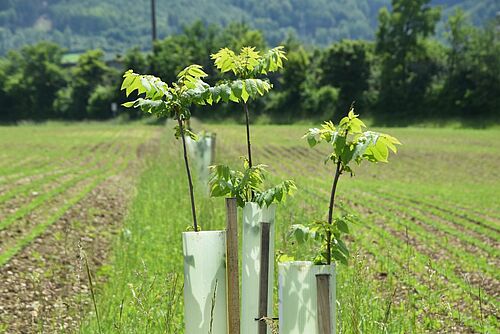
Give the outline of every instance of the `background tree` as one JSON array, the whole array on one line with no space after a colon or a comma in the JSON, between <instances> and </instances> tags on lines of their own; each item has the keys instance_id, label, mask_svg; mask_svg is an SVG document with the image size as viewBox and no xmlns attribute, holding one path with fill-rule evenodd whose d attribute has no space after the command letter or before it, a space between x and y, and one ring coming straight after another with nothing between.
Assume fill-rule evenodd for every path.
<instances>
[{"instance_id":1,"label":"background tree","mask_svg":"<svg viewBox=\"0 0 500 334\"><path fill-rule=\"evenodd\" d=\"M116 103L116 105L118 111L117 94L116 85L98 85L92 90L91 94L88 99L86 110L86 118L92 119L103 120L111 118L117 115L112 111L111 106L112 103Z\"/></svg>"},{"instance_id":2,"label":"background tree","mask_svg":"<svg viewBox=\"0 0 500 334\"><path fill-rule=\"evenodd\" d=\"M364 93L368 90L371 70L371 53L373 47L371 43L363 41L343 40L332 45L323 52L319 66L321 69L321 77L320 81L321 85L329 85L339 89L336 110L348 110L352 102L356 100L357 109L362 111L368 109L365 105ZM340 116L336 116L335 121Z\"/></svg>"},{"instance_id":3,"label":"background tree","mask_svg":"<svg viewBox=\"0 0 500 334\"><path fill-rule=\"evenodd\" d=\"M91 117L88 113L88 108L89 100L95 89L100 85L104 85L109 82L112 77L112 72L107 66L104 61L104 53L100 50L91 50L80 56L76 65L71 72L71 84L58 93L58 98L54 105L60 114L68 118L80 120ZM98 112L97 118L104 118L105 111ZM109 117L110 112L108 107L108 116Z\"/></svg>"},{"instance_id":4,"label":"background tree","mask_svg":"<svg viewBox=\"0 0 500 334\"><path fill-rule=\"evenodd\" d=\"M259 48L266 49L266 43L262 32L250 29L246 24L240 23L232 23L223 29L219 26L211 25L207 25L200 21L198 21L189 26L185 26L180 34L172 35L160 41L156 42L153 49L153 53L150 60L153 74L166 78L167 82L174 81L177 73L184 68L186 63L194 63L199 64L205 68L208 75L217 78L218 73L215 69L211 60L210 55L216 52L223 47L227 46L232 49L240 49L244 46L249 45L255 45ZM211 80L213 83L216 79Z\"/></svg>"},{"instance_id":5,"label":"background tree","mask_svg":"<svg viewBox=\"0 0 500 334\"><path fill-rule=\"evenodd\" d=\"M378 100L378 116L390 115L393 120L415 117L422 109L422 101L425 101L427 91L432 79L432 64L429 60L423 41L434 33L435 26L440 17L440 10L429 6L430 0L392 0L392 13L385 8L380 11L379 18L379 26L376 39L376 51L381 60L380 93Z\"/></svg>"},{"instance_id":6,"label":"background tree","mask_svg":"<svg viewBox=\"0 0 500 334\"><path fill-rule=\"evenodd\" d=\"M447 115L476 119L494 117L500 105L500 41L495 35L497 29L492 22L484 28L476 28L471 25L463 12L459 10L449 19L447 26L448 32L447 36L450 46L447 51L447 73L443 89L440 95L440 106L447 111Z\"/></svg>"},{"instance_id":7,"label":"background tree","mask_svg":"<svg viewBox=\"0 0 500 334\"><path fill-rule=\"evenodd\" d=\"M54 43L42 42L36 45L24 47L20 52L11 51L7 57L3 62L2 70L4 77L2 87L3 95L8 97L10 103L6 105L9 109L4 115L5 118L27 119L40 120L48 118L53 118L56 116L52 107L57 91L66 84L66 78L61 63L63 53L63 49Z\"/></svg>"},{"instance_id":8,"label":"background tree","mask_svg":"<svg viewBox=\"0 0 500 334\"><path fill-rule=\"evenodd\" d=\"M214 38L220 32L218 27L214 26L210 26L206 27L200 20L191 26L186 26L180 34L170 36L160 41L155 42L151 59L152 72L156 75L162 77L168 82L175 81L177 73L184 68L186 63L196 63L209 69L211 52L217 49L214 45Z\"/></svg>"},{"instance_id":9,"label":"background tree","mask_svg":"<svg viewBox=\"0 0 500 334\"><path fill-rule=\"evenodd\" d=\"M268 45L266 39L262 30L252 29L248 24L242 23L232 22L224 29L221 32L216 39L217 50L225 46L231 49L239 50L245 46L251 45L260 50L266 49Z\"/></svg>"},{"instance_id":10,"label":"background tree","mask_svg":"<svg viewBox=\"0 0 500 334\"><path fill-rule=\"evenodd\" d=\"M446 121L450 117L467 122L474 120L485 124L498 121L500 57L499 23L491 22L481 27L472 26L466 12L451 16L446 27L446 43L431 36L437 13L424 1L397 0L392 12L385 10L380 15L381 24L376 42L343 40L325 48L309 46L290 33L285 43L289 61L283 72L266 74L274 88L271 93L252 102L253 120L287 123L303 119L315 120L324 119L336 120L336 115L355 99L358 110L365 114L368 110L377 124L403 125L430 120ZM121 80L119 72L132 68L145 73L158 74L174 82L177 72L190 62L202 64L209 75L208 84L213 85L224 78L211 62L210 55L226 45L236 50L247 44L267 49L264 34L242 23L233 23L223 27L197 22L181 31L157 42L153 54L148 53L136 47L131 49L122 57L110 62L110 57L96 50L80 55L73 64L74 55L63 56L63 48L45 42L12 52L0 59L0 122L14 122L19 120L74 119L106 119L114 116L110 109L111 102L120 105L127 100L119 89ZM191 110L196 117L223 120L230 118L240 121L245 121L245 113L234 113L234 105L220 104L203 110L194 104ZM4 28L0 28L0 43L11 43L1 37L11 34ZM143 115L136 110L127 110L134 119ZM10 20L4 11L0 16L0 20ZM125 112L125 108L119 108L119 112Z\"/></svg>"},{"instance_id":11,"label":"background tree","mask_svg":"<svg viewBox=\"0 0 500 334\"><path fill-rule=\"evenodd\" d=\"M137 47L130 48L125 54L123 58L123 68L130 69L134 68L138 71L144 72L149 71L150 64L147 58L143 52Z\"/></svg>"},{"instance_id":12,"label":"background tree","mask_svg":"<svg viewBox=\"0 0 500 334\"><path fill-rule=\"evenodd\" d=\"M7 72L8 62L4 59L0 59L0 102L2 106L0 109L0 122L7 122L14 119L13 111L12 106L12 102L5 89L5 83L7 79Z\"/></svg>"},{"instance_id":13,"label":"background tree","mask_svg":"<svg viewBox=\"0 0 500 334\"><path fill-rule=\"evenodd\" d=\"M307 110L306 105L308 90L308 74L311 70L312 66L310 56L301 45L295 47L288 44L284 47L287 51L287 65L283 68L282 75L275 86L279 90L273 94L267 107L275 122L288 122L305 117L307 117Z\"/></svg>"},{"instance_id":14,"label":"background tree","mask_svg":"<svg viewBox=\"0 0 500 334\"><path fill-rule=\"evenodd\" d=\"M151 62L147 55L143 52L137 47L133 47L126 52L122 59L123 63L123 70L134 69L140 73L151 73ZM143 115L141 111L137 109L133 109L129 108L124 110L122 108L122 104L129 100L128 99L124 92L119 89L121 84L121 77L116 76L116 80L114 77L111 87L113 87L115 93L113 96L109 96L110 100L110 103L115 102L118 106L119 111L125 113L132 119L138 119ZM129 98L137 98L137 95L134 91ZM101 92L104 94L104 91Z\"/></svg>"}]
</instances>

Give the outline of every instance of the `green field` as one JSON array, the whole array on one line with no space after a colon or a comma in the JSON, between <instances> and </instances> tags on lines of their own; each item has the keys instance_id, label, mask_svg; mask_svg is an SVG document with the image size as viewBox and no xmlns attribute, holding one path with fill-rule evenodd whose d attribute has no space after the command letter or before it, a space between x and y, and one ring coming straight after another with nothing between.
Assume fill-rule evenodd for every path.
<instances>
[{"instance_id":1,"label":"green field","mask_svg":"<svg viewBox=\"0 0 500 334\"><path fill-rule=\"evenodd\" d=\"M89 254L89 262L98 264L105 260L105 251L112 237L111 232L119 221L115 218L125 212L116 212L119 207L125 204L123 190L118 188L128 182L127 174L132 175L137 168L138 157L142 156L147 141L157 130L147 126L137 125L131 126L91 123L68 125L49 123L44 125L29 125L14 127L0 127L0 279L1 283L0 332L15 333L49 330L74 325L75 315L85 309L86 290L80 255L84 252Z\"/></svg>"},{"instance_id":2,"label":"green field","mask_svg":"<svg viewBox=\"0 0 500 334\"><path fill-rule=\"evenodd\" d=\"M498 314L500 287L500 198L499 194L500 130L392 128L382 130L399 138L403 145L390 163L356 170L356 177L341 177L338 193L339 204L346 210L358 213L349 241L353 256L348 266L337 265L338 333L497 333L500 329ZM29 248L23 248L50 232L51 225L73 204L83 198L88 190L124 169L133 161L142 161L134 174L135 184L123 223L116 233L107 262L92 263L97 283L95 293L99 322L90 300L88 289L80 294L84 307L78 319L81 333L136 333L182 333L182 255L181 234L191 222L187 184L179 146L172 135L171 126L117 125L80 124L0 128L0 265L0 273ZM297 248L287 234L289 225L325 218L327 210L333 170L323 164L323 152L310 148L300 138L309 126L253 126L254 162L267 164L277 178L292 178L297 182L298 192L277 210L277 249L298 259L309 260L313 251L308 247ZM217 162L239 165L239 156L246 154L244 127L240 125L198 124L198 128L217 132ZM198 187L196 197L200 223L205 230L223 228L225 224L224 200L210 199ZM33 328L60 331L60 318L53 317L51 321ZM15 327L15 320L0 313L0 331ZM27 227L29 220L23 219L34 211L39 212L36 226Z\"/></svg>"}]
</instances>

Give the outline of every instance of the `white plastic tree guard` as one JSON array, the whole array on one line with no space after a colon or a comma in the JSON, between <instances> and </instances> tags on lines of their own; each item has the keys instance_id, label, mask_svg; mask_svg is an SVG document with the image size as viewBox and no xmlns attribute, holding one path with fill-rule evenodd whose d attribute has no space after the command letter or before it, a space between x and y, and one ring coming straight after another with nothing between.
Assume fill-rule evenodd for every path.
<instances>
[{"instance_id":1,"label":"white plastic tree guard","mask_svg":"<svg viewBox=\"0 0 500 334\"><path fill-rule=\"evenodd\" d=\"M227 334L227 312L226 289L226 265L225 261L226 247L226 231L202 231L200 232L182 232L183 242L184 268L184 309L186 334Z\"/></svg>"},{"instance_id":2,"label":"white plastic tree guard","mask_svg":"<svg viewBox=\"0 0 500 334\"><path fill-rule=\"evenodd\" d=\"M278 263L279 277L279 332L282 334L319 334L318 316L317 275L325 274L329 276L329 288L330 294L329 298L330 312L330 333L335 333L336 323L336 292L335 265L314 265L312 262L306 261Z\"/></svg>"},{"instance_id":3,"label":"white plastic tree guard","mask_svg":"<svg viewBox=\"0 0 500 334\"><path fill-rule=\"evenodd\" d=\"M272 317L273 306L274 266L274 238L275 204L262 208L256 203L246 203L243 212L242 262L241 324L241 334L258 334L258 321L254 320L258 318L259 304L259 289L261 242L261 223L266 222L270 223L269 266L268 311L267 317Z\"/></svg>"},{"instance_id":4,"label":"white plastic tree guard","mask_svg":"<svg viewBox=\"0 0 500 334\"><path fill-rule=\"evenodd\" d=\"M208 193L208 189L209 171L208 167L212 164L214 157L212 156L213 152L212 146L214 143L214 136L209 133L203 135L199 135L198 141L193 140L189 137L186 137L186 144L190 155L194 162L196 170L196 174L200 182L204 187L206 192Z\"/></svg>"}]
</instances>

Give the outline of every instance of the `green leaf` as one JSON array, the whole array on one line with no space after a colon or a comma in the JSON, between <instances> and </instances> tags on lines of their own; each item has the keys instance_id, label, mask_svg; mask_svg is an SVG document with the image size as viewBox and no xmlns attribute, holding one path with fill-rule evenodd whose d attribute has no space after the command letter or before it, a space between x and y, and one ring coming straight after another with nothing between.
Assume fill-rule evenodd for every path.
<instances>
[{"instance_id":1,"label":"green leaf","mask_svg":"<svg viewBox=\"0 0 500 334\"><path fill-rule=\"evenodd\" d=\"M383 162L387 162L388 154L389 154L388 150L387 145L385 145L384 141L379 139L373 148L374 155L376 156L377 160Z\"/></svg>"},{"instance_id":2,"label":"green leaf","mask_svg":"<svg viewBox=\"0 0 500 334\"><path fill-rule=\"evenodd\" d=\"M199 140L198 136L193 132L190 130L186 128L185 127L184 132L185 136L190 137L192 140L197 141Z\"/></svg>"},{"instance_id":3,"label":"green leaf","mask_svg":"<svg viewBox=\"0 0 500 334\"><path fill-rule=\"evenodd\" d=\"M132 76L133 72L132 70L128 70L123 74L124 79L121 86L121 90L123 90L130 86L136 78L137 77L133 75Z\"/></svg>"},{"instance_id":4,"label":"green leaf","mask_svg":"<svg viewBox=\"0 0 500 334\"><path fill-rule=\"evenodd\" d=\"M249 71L253 71L253 70L259 63L259 59L261 58L258 51L255 51L255 47L243 47L238 57L240 64L244 67L242 68Z\"/></svg>"},{"instance_id":5,"label":"green leaf","mask_svg":"<svg viewBox=\"0 0 500 334\"><path fill-rule=\"evenodd\" d=\"M272 87L272 86L268 81L259 79L252 79L252 80L256 85L258 91L260 95L263 95L269 92Z\"/></svg>"},{"instance_id":6,"label":"green leaf","mask_svg":"<svg viewBox=\"0 0 500 334\"><path fill-rule=\"evenodd\" d=\"M240 80L235 80L231 85L231 89L232 93L238 100L242 97L243 87L243 82Z\"/></svg>"},{"instance_id":7,"label":"green leaf","mask_svg":"<svg viewBox=\"0 0 500 334\"><path fill-rule=\"evenodd\" d=\"M366 132L359 136L355 139L355 146L353 154L353 158L354 160L358 160L364 155L368 148L376 143L379 137L379 134L375 132L370 131L366 131Z\"/></svg>"},{"instance_id":8,"label":"green leaf","mask_svg":"<svg viewBox=\"0 0 500 334\"><path fill-rule=\"evenodd\" d=\"M220 95L222 99L224 102L228 102L232 92L231 89L231 87L227 84L225 84L221 86Z\"/></svg>"},{"instance_id":9,"label":"green leaf","mask_svg":"<svg viewBox=\"0 0 500 334\"><path fill-rule=\"evenodd\" d=\"M333 147L334 147L334 151L337 157L341 156L343 152L346 147L346 137L344 136L337 135L332 143Z\"/></svg>"},{"instance_id":10,"label":"green leaf","mask_svg":"<svg viewBox=\"0 0 500 334\"><path fill-rule=\"evenodd\" d=\"M193 64L188 66L178 73L177 78L178 76L178 82L181 86L181 90L183 85L190 89L194 88L196 84L202 82L201 79L208 75L202 70L202 66L195 64Z\"/></svg>"},{"instance_id":11,"label":"green leaf","mask_svg":"<svg viewBox=\"0 0 500 334\"><path fill-rule=\"evenodd\" d=\"M294 257L286 254L279 254L277 258L277 262L281 263L290 262L294 261L295 259Z\"/></svg>"},{"instance_id":12,"label":"green leaf","mask_svg":"<svg viewBox=\"0 0 500 334\"><path fill-rule=\"evenodd\" d=\"M137 82L141 80L136 76L134 76L132 80L131 80L129 85L125 87L126 95L127 96L129 96L133 91L137 90L138 87Z\"/></svg>"},{"instance_id":13,"label":"green leaf","mask_svg":"<svg viewBox=\"0 0 500 334\"><path fill-rule=\"evenodd\" d=\"M340 239L336 239L336 245L341 252L347 257L349 257L349 253L350 254L348 249L344 242Z\"/></svg>"},{"instance_id":14,"label":"green leaf","mask_svg":"<svg viewBox=\"0 0 500 334\"><path fill-rule=\"evenodd\" d=\"M364 124L362 121L357 118L354 118L350 120L349 131L349 133L354 134L361 133L362 131L362 127Z\"/></svg>"},{"instance_id":15,"label":"green leaf","mask_svg":"<svg viewBox=\"0 0 500 334\"><path fill-rule=\"evenodd\" d=\"M287 59L284 50L284 46L279 46L274 48L267 51L262 57L259 61L259 65L255 66L254 72L255 75L260 74L266 74L269 72L274 72L282 68L283 68L283 61Z\"/></svg>"},{"instance_id":16,"label":"green leaf","mask_svg":"<svg viewBox=\"0 0 500 334\"><path fill-rule=\"evenodd\" d=\"M274 199L274 189L271 189L267 191L263 197L265 203L268 208L270 204L271 205Z\"/></svg>"},{"instance_id":17,"label":"green leaf","mask_svg":"<svg viewBox=\"0 0 500 334\"><path fill-rule=\"evenodd\" d=\"M343 117L339 123L339 127L345 127L350 121L349 117Z\"/></svg>"},{"instance_id":18,"label":"green leaf","mask_svg":"<svg viewBox=\"0 0 500 334\"><path fill-rule=\"evenodd\" d=\"M337 228L342 232L347 234L349 233L349 229L348 226L344 220L340 219L336 221Z\"/></svg>"},{"instance_id":19,"label":"green leaf","mask_svg":"<svg viewBox=\"0 0 500 334\"><path fill-rule=\"evenodd\" d=\"M121 105L125 107L128 108L133 107L135 103L135 101L130 101L132 102L126 102Z\"/></svg>"},{"instance_id":20,"label":"green leaf","mask_svg":"<svg viewBox=\"0 0 500 334\"><path fill-rule=\"evenodd\" d=\"M348 265L348 261L346 256L344 254L337 250L333 250L335 251L332 251L332 257L336 260L340 262L345 265Z\"/></svg>"},{"instance_id":21,"label":"green leaf","mask_svg":"<svg viewBox=\"0 0 500 334\"><path fill-rule=\"evenodd\" d=\"M310 232L309 228L301 224L295 224L290 227L290 231L293 236L299 244L302 244L306 242L309 237Z\"/></svg>"},{"instance_id":22,"label":"green leaf","mask_svg":"<svg viewBox=\"0 0 500 334\"><path fill-rule=\"evenodd\" d=\"M235 53L231 50L227 48L223 48L216 53L211 55L211 60L212 58L217 69L218 69L223 73L227 72L232 71L236 74L236 63L238 59Z\"/></svg>"},{"instance_id":23,"label":"green leaf","mask_svg":"<svg viewBox=\"0 0 500 334\"><path fill-rule=\"evenodd\" d=\"M254 79L246 79L244 82L245 88L248 93L250 97L254 98L260 94L258 89L257 84Z\"/></svg>"},{"instance_id":24,"label":"green leaf","mask_svg":"<svg viewBox=\"0 0 500 334\"><path fill-rule=\"evenodd\" d=\"M191 65L187 68L188 70L189 75L190 75L196 78L200 78L207 77L208 75L208 74L204 72L201 65L199 65L193 64L195 65Z\"/></svg>"},{"instance_id":25,"label":"green leaf","mask_svg":"<svg viewBox=\"0 0 500 334\"><path fill-rule=\"evenodd\" d=\"M321 131L317 128L310 128L302 138L306 138L310 147L313 147L318 144L321 140Z\"/></svg>"},{"instance_id":26,"label":"green leaf","mask_svg":"<svg viewBox=\"0 0 500 334\"><path fill-rule=\"evenodd\" d=\"M245 86L243 86L241 97L244 102L246 103L248 100L250 96L249 95L246 89L245 90Z\"/></svg>"}]
</instances>

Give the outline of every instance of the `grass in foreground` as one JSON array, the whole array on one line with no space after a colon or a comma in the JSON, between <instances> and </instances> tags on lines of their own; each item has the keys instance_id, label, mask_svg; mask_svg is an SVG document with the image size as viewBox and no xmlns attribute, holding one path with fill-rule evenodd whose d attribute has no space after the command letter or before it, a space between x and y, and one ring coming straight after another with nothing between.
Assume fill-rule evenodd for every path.
<instances>
[{"instance_id":1,"label":"grass in foreground","mask_svg":"<svg viewBox=\"0 0 500 334\"><path fill-rule=\"evenodd\" d=\"M102 333L183 333L182 313L183 263L181 234L190 224L191 220L188 199L188 189L179 149L170 134L162 139L158 149L150 159L138 183L137 193L119 238L116 242L112 266L106 268L106 272L98 272L98 278L106 278L106 283L97 289L97 306L101 322ZM198 192L196 196L198 205L200 226L205 230L224 228L224 213L221 206L216 207L205 195ZM82 324L81 333L96 333L100 330L95 314Z\"/></svg>"},{"instance_id":2,"label":"grass in foreground","mask_svg":"<svg viewBox=\"0 0 500 334\"><path fill-rule=\"evenodd\" d=\"M339 198L347 211L355 207L364 212L354 226L351 244L353 255L350 266L338 266L337 282L338 298L338 333L459 333L464 332L493 333L499 330L497 317L499 278L497 271L500 234L500 210L497 205L498 180L495 167L500 160L498 131L419 129L390 129L405 144L389 165L382 165L374 171L360 170L357 179L344 178L340 184ZM139 182L137 195L115 249L114 263L97 277L107 277L108 282L98 288L97 299L103 333L183 333L182 314L182 264L181 233L190 223L187 187L179 152L174 142L162 140L158 154L152 157ZM276 248L306 260L311 253L309 248L297 249L289 243L287 232L289 224L302 223L316 218L313 213L326 212L331 171L315 167L321 158L321 152L311 150L299 139L306 126L256 126L254 132L255 162L268 164L276 173L295 178L299 187L299 193L278 210ZM245 152L244 139L241 125L210 125L209 130L218 132L218 161L238 163L237 157ZM201 224L205 230L224 227L223 200L211 200L198 193L197 198ZM85 333L97 333L98 325L95 316L89 316L80 330Z\"/></svg>"}]
</instances>

